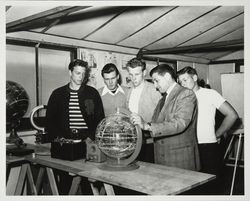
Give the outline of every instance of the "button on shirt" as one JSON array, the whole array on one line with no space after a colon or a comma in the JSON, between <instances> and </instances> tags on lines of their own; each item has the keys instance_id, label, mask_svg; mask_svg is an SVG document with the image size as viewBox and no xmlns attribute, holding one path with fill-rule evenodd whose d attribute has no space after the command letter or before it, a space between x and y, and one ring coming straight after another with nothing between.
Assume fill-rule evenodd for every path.
<instances>
[{"instance_id":1,"label":"button on shirt","mask_svg":"<svg viewBox=\"0 0 250 201\"><path fill-rule=\"evenodd\" d=\"M139 103L139 102L141 95L142 92L144 87L144 82L139 85L139 86L132 89L129 100L129 109L131 112L138 113Z\"/></svg>"}]
</instances>

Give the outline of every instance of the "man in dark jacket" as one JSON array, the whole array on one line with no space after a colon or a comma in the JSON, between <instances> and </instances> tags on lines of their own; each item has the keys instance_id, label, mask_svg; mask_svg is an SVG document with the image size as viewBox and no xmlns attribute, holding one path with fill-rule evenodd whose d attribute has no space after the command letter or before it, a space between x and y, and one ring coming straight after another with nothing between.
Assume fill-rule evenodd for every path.
<instances>
[{"instance_id":1,"label":"man in dark jacket","mask_svg":"<svg viewBox=\"0 0 250 201\"><path fill-rule=\"evenodd\" d=\"M67 140L68 139L78 143L79 141L85 143L84 140L90 141L95 139L95 131L98 124L104 117L104 113L103 106L100 95L97 90L90 86L86 85L88 79L89 73L88 63L81 60L77 59L70 62L69 67L70 82L66 85L56 89L52 93L47 104L46 119L46 130L52 143L56 138L61 139L63 138ZM72 178L67 172L63 172L58 170L53 172L59 176L60 180L58 185L60 194L68 194ZM83 193L89 194L90 190L86 191L86 188L85 188Z\"/></svg>"},{"instance_id":2,"label":"man in dark jacket","mask_svg":"<svg viewBox=\"0 0 250 201\"><path fill-rule=\"evenodd\" d=\"M69 64L69 68L70 82L66 85L61 87L54 90L51 95L48 102L46 116L46 128L51 140L55 139L57 137L63 137L67 139L84 139L89 138L94 141L95 135L95 130L98 123L104 118L104 114L103 105L99 94L97 90L90 86L86 85L88 79L89 73L88 63L82 60L76 59Z\"/></svg>"}]
</instances>

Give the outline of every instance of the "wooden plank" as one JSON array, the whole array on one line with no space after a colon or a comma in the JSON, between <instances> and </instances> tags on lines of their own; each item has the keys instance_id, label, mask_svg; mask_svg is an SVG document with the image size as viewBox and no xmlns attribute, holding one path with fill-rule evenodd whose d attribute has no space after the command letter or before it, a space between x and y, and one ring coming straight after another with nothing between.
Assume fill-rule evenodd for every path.
<instances>
[{"instance_id":1,"label":"wooden plank","mask_svg":"<svg viewBox=\"0 0 250 201\"><path fill-rule=\"evenodd\" d=\"M106 192L104 186L102 186L100 190L100 195L106 195Z\"/></svg>"},{"instance_id":2,"label":"wooden plank","mask_svg":"<svg viewBox=\"0 0 250 201\"><path fill-rule=\"evenodd\" d=\"M48 176L49 182L52 192L53 195L59 195L58 189L57 186L54 175L53 170L50 168L46 167L46 171Z\"/></svg>"},{"instance_id":3,"label":"wooden plank","mask_svg":"<svg viewBox=\"0 0 250 201\"><path fill-rule=\"evenodd\" d=\"M37 195L37 191L36 187L34 183L32 172L30 166L30 164L27 164L27 177L28 183L30 187L31 193L33 195Z\"/></svg>"},{"instance_id":4,"label":"wooden plank","mask_svg":"<svg viewBox=\"0 0 250 201\"><path fill-rule=\"evenodd\" d=\"M97 166L90 169L79 173L79 175L98 180L107 183L147 194L154 195L167 195L178 194L205 183L215 178L215 176L198 172L192 171L176 168L159 165L140 162L140 168L132 171L120 171L119 173L116 171L106 171L100 170Z\"/></svg>"},{"instance_id":5,"label":"wooden plank","mask_svg":"<svg viewBox=\"0 0 250 201\"><path fill-rule=\"evenodd\" d=\"M169 195L178 194L205 183L215 178L215 175L212 175L198 172L160 165L150 163L138 162L140 166L138 169L130 171L105 171L97 168L103 164L97 163L86 162L83 160L69 161L65 162L65 160L55 159L48 156L38 156L34 158L28 156L26 160L42 165L52 168L54 168L68 172L74 173L80 176L96 180L110 185L114 185L133 190L147 194L154 195ZM107 188L110 194L112 194L112 190L108 187Z\"/></svg>"},{"instance_id":6,"label":"wooden plank","mask_svg":"<svg viewBox=\"0 0 250 201\"><path fill-rule=\"evenodd\" d=\"M25 180L27 169L27 164L23 164L21 167L21 168L18 179L16 187L14 194L15 195L22 195L23 188L24 186Z\"/></svg>"},{"instance_id":7,"label":"wooden plank","mask_svg":"<svg viewBox=\"0 0 250 201\"><path fill-rule=\"evenodd\" d=\"M40 193L42 187L43 177L45 172L45 168L44 167L40 167L39 172L37 178L36 184L37 194L41 194Z\"/></svg>"},{"instance_id":8,"label":"wooden plank","mask_svg":"<svg viewBox=\"0 0 250 201\"><path fill-rule=\"evenodd\" d=\"M10 164L9 166L7 162L6 167L6 185L8 184L9 174L10 176L11 169Z\"/></svg>"},{"instance_id":9,"label":"wooden plank","mask_svg":"<svg viewBox=\"0 0 250 201\"><path fill-rule=\"evenodd\" d=\"M69 195L75 195L76 194L79 187L81 181L81 177L79 176L75 176L72 181L72 183L69 193Z\"/></svg>"},{"instance_id":10,"label":"wooden plank","mask_svg":"<svg viewBox=\"0 0 250 201\"><path fill-rule=\"evenodd\" d=\"M95 186L94 187L94 183L90 181L90 185L93 193L93 195L97 196L95 195L100 195L98 188Z\"/></svg>"},{"instance_id":11,"label":"wooden plank","mask_svg":"<svg viewBox=\"0 0 250 201\"><path fill-rule=\"evenodd\" d=\"M83 170L83 166L84 160L71 161L67 161L54 158L52 158L49 156L37 156L34 158L30 157L32 156L27 156L27 158L26 159L31 162L34 163L55 169L56 169L71 173L76 174L81 171Z\"/></svg>"},{"instance_id":12,"label":"wooden plank","mask_svg":"<svg viewBox=\"0 0 250 201\"><path fill-rule=\"evenodd\" d=\"M115 195L114 190L112 185L105 183L104 182L104 187L106 191L107 195Z\"/></svg>"}]
</instances>

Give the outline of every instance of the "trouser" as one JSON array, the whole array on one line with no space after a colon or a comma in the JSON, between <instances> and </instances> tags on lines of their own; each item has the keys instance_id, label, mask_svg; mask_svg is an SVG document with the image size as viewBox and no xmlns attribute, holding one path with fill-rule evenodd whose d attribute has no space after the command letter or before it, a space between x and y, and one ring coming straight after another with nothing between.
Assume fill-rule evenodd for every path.
<instances>
[{"instance_id":1,"label":"trouser","mask_svg":"<svg viewBox=\"0 0 250 201\"><path fill-rule=\"evenodd\" d=\"M137 160L145 162L154 163L154 145L153 143L149 144L146 144L146 139L150 137L150 135L147 131L143 131L142 141L142 145L141 150L137 158Z\"/></svg>"},{"instance_id":2,"label":"trouser","mask_svg":"<svg viewBox=\"0 0 250 201\"><path fill-rule=\"evenodd\" d=\"M212 174L214 174L218 177L220 176L221 170L223 166L223 156L224 152L225 140L224 138L221 138L221 140L220 144L216 143L208 143L200 144L198 145L199 149L201 165L201 172Z\"/></svg>"}]
</instances>

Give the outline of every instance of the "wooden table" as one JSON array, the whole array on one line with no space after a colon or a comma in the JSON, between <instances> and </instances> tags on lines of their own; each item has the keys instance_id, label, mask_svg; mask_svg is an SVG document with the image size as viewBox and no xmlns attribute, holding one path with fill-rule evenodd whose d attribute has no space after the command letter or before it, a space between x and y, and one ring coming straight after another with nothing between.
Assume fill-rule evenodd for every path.
<instances>
[{"instance_id":1,"label":"wooden table","mask_svg":"<svg viewBox=\"0 0 250 201\"><path fill-rule=\"evenodd\" d=\"M113 194L112 185L118 186L137 191L143 193L151 195L173 195L181 193L214 179L216 177L213 175L207 174L193 171L170 167L154 164L142 162L138 162L140 166L138 169L130 171L108 171L102 170L98 168L101 164L89 162L85 162L85 160L78 160L70 162L58 159L51 158L50 156L38 156L34 157L26 157L27 161L51 168L62 170L68 172L84 177L88 178L92 181L99 181L103 182L107 194Z\"/></svg>"},{"instance_id":2,"label":"wooden table","mask_svg":"<svg viewBox=\"0 0 250 201\"><path fill-rule=\"evenodd\" d=\"M98 163L88 162L84 160L68 161L52 158L49 156L34 155L24 156L26 163L22 165L36 164L41 167L35 187L34 194L40 191L39 190L41 183L39 183L45 171L47 171L47 173L52 191L53 195L59 195L53 173L53 169L61 170L75 176L70 190L70 194L75 194L79 185L82 176L83 177L88 178L91 183L92 190L94 195L102 194L103 192L98 191L93 184L96 181L103 182L105 191L107 195L114 195L113 185L129 189L150 195L176 195L208 182L215 179L215 175L207 174L193 171L170 167L155 164L142 162L137 162L140 166L138 169L130 171L108 171L97 168L102 164Z\"/></svg>"},{"instance_id":3,"label":"wooden table","mask_svg":"<svg viewBox=\"0 0 250 201\"><path fill-rule=\"evenodd\" d=\"M213 175L187 170L171 167L164 166L150 163L142 162L137 163L141 166L137 169L132 171L118 171L120 172L112 171L105 171L98 168L98 165L88 163L84 164L85 170L79 173L79 175L100 181L101 181L107 184L118 186L151 195L174 195L179 194L197 186L201 185L215 178L215 176Z\"/></svg>"}]
</instances>

